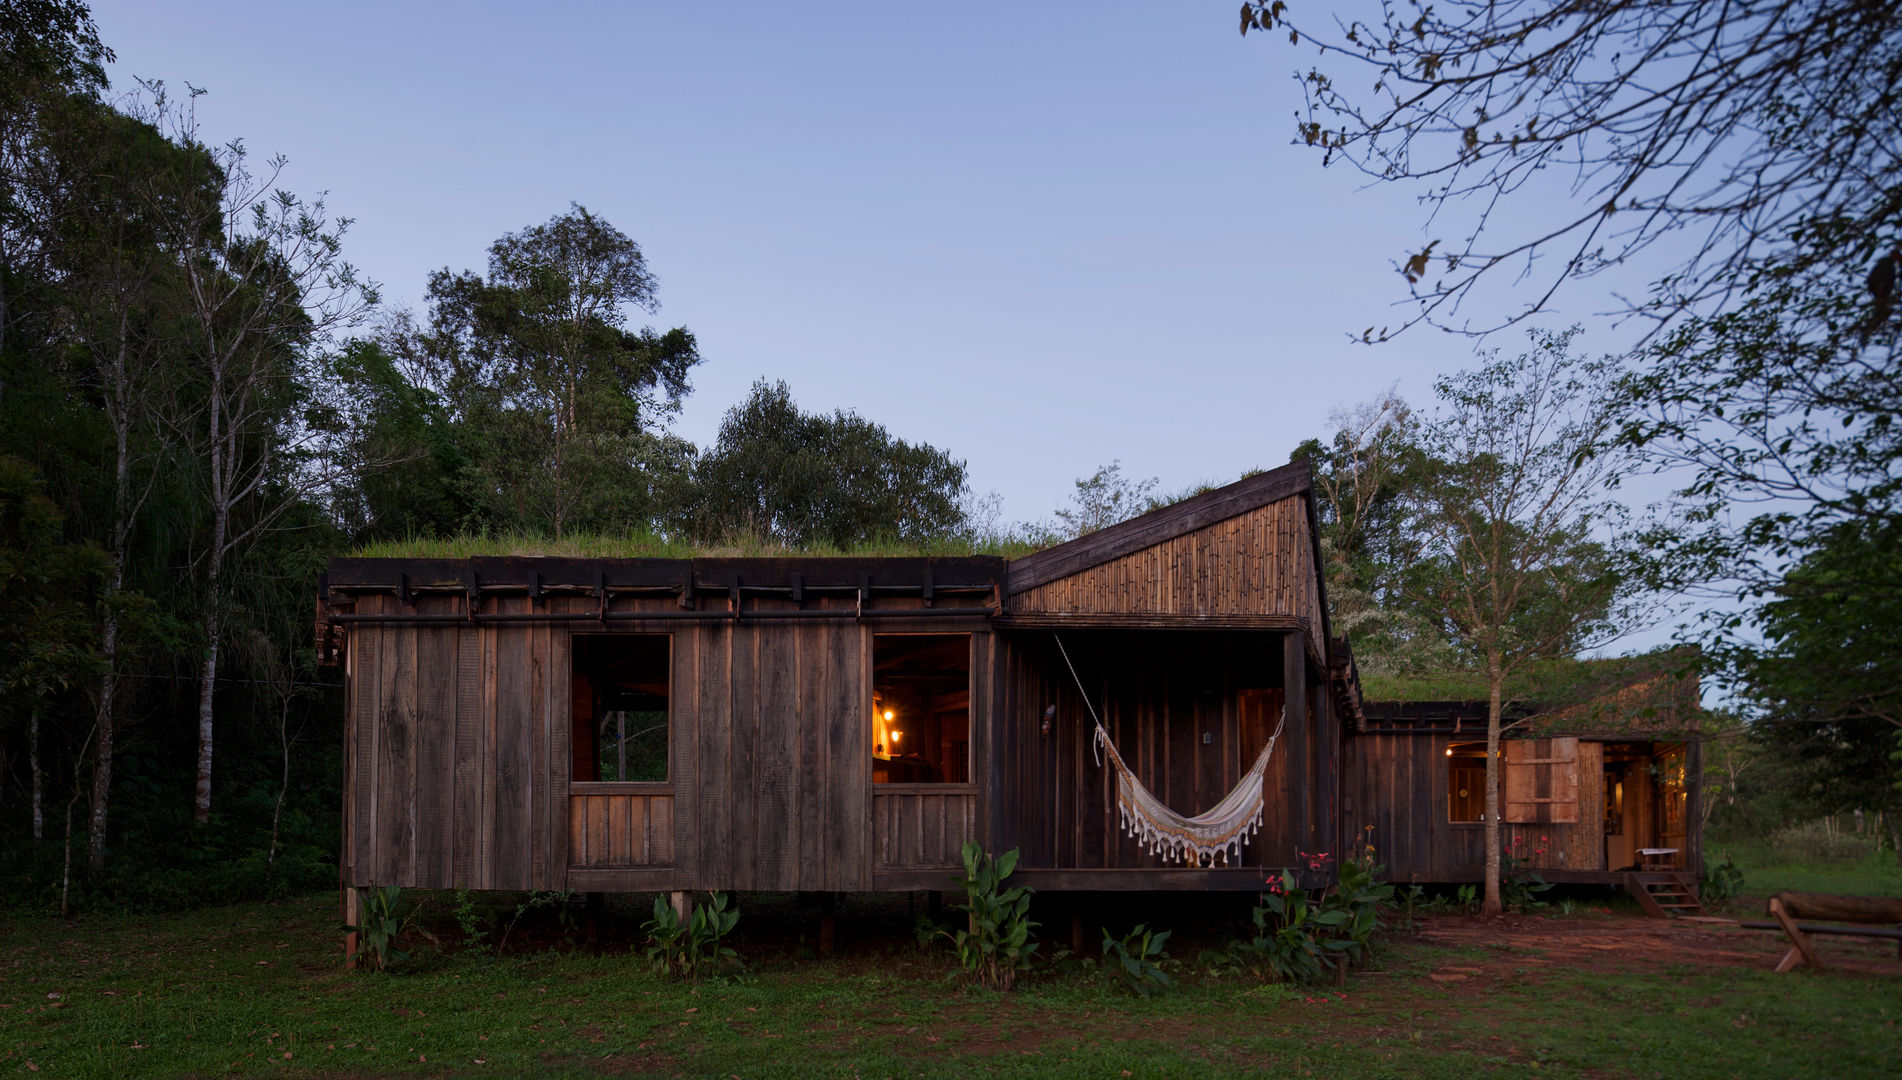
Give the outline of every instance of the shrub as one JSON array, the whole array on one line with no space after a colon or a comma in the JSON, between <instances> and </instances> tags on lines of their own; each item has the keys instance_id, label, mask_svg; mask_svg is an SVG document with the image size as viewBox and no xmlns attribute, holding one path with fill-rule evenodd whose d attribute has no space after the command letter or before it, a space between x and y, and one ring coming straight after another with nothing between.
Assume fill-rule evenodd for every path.
<instances>
[{"instance_id":1,"label":"shrub","mask_svg":"<svg viewBox=\"0 0 1902 1080\"><path fill-rule=\"evenodd\" d=\"M1168 955L1163 952L1163 945L1171 935L1171 931L1153 932L1144 924L1138 924L1127 936L1118 940L1104 927L1101 948L1106 968L1115 973L1123 984L1139 996L1147 998L1172 985L1172 980L1159 964Z\"/></svg>"},{"instance_id":2,"label":"shrub","mask_svg":"<svg viewBox=\"0 0 1902 1080\"><path fill-rule=\"evenodd\" d=\"M1728 907L1731 901L1741 894L1744 880L1744 871L1733 862L1730 855L1726 853L1722 863L1713 866L1706 862L1700 882L1699 893L1700 902L1712 911L1721 911Z\"/></svg>"},{"instance_id":3,"label":"shrub","mask_svg":"<svg viewBox=\"0 0 1902 1080\"><path fill-rule=\"evenodd\" d=\"M384 971L390 962L401 962L410 958L408 953L396 947L395 942L420 909L414 906L407 914L399 917L397 913L400 902L401 888L393 886L357 888L359 903L359 924L341 926L343 932L359 934L359 955L366 955L377 972Z\"/></svg>"},{"instance_id":4,"label":"shrub","mask_svg":"<svg viewBox=\"0 0 1902 1080\"><path fill-rule=\"evenodd\" d=\"M655 972L689 980L697 979L716 966L738 962L737 952L723 942L738 923L738 908L729 908L727 895L719 892L709 892L705 903L695 905L690 916L682 920L665 895L656 898L652 918L642 925L649 944L646 954Z\"/></svg>"},{"instance_id":5,"label":"shrub","mask_svg":"<svg viewBox=\"0 0 1902 1080\"><path fill-rule=\"evenodd\" d=\"M993 860L978 843L972 842L963 845L962 857L966 873L960 881L966 893L967 928L948 935L953 942L964 974L985 986L1004 992L1012 988L1019 972L1028 970L1038 946L1030 934L1039 924L1029 918L1032 890L1022 886L1006 889L1003 884L1015 867L1019 855L1016 848Z\"/></svg>"}]
</instances>

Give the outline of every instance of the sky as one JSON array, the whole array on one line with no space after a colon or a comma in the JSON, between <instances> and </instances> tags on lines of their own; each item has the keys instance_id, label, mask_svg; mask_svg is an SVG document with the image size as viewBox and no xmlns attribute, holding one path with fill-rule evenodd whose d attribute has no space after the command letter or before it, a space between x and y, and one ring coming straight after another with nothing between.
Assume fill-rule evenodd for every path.
<instances>
[{"instance_id":1,"label":"sky","mask_svg":"<svg viewBox=\"0 0 1902 1080\"><path fill-rule=\"evenodd\" d=\"M1043 520L1069 499L1075 480L1112 461L1166 493L1284 463L1296 443L1329 433L1328 414L1394 387L1416 406L1430 405L1433 376L1473 365L1473 340L1424 328L1372 348L1349 340L1366 327L1397 322L1405 287L1392 265L1429 238L1411 192L1376 186L1291 141L1300 92L1292 73L1312 55L1271 37L1237 35L1234 0L1212 3L425 4L336 2L319 5L95 0L115 91L136 90L135 77L203 88L197 114L207 142L242 138L256 159L287 156L280 185L351 219L344 251L396 307L420 308L432 269L481 269L494 239L582 204L638 241L661 284L655 326L692 329L704 356L676 430L703 446L756 379L784 379L805 410L847 409L966 460L974 492L1000 494L1004 521ZM1579 289L1543 325L1587 322L1601 299ZM1484 344L1511 350L1523 339L1507 332Z\"/></svg>"}]
</instances>

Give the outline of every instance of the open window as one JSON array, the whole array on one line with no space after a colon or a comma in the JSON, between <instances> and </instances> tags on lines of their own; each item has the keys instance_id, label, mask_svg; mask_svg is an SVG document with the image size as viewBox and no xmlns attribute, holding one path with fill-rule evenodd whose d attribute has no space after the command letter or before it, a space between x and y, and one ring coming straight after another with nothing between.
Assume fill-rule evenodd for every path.
<instances>
[{"instance_id":1,"label":"open window","mask_svg":"<svg viewBox=\"0 0 1902 1080\"><path fill-rule=\"evenodd\" d=\"M1462 823L1485 821L1485 744L1481 742L1450 743L1446 752L1447 780L1447 809L1449 822Z\"/></svg>"},{"instance_id":2,"label":"open window","mask_svg":"<svg viewBox=\"0 0 1902 1080\"><path fill-rule=\"evenodd\" d=\"M571 711L572 779L577 782L663 782L669 779L670 636L663 634L580 634L572 638L572 707Z\"/></svg>"},{"instance_id":3,"label":"open window","mask_svg":"<svg viewBox=\"0 0 1902 1080\"><path fill-rule=\"evenodd\" d=\"M875 783L968 783L970 779L970 708L971 634L882 634L874 636L873 743L873 779Z\"/></svg>"}]
</instances>

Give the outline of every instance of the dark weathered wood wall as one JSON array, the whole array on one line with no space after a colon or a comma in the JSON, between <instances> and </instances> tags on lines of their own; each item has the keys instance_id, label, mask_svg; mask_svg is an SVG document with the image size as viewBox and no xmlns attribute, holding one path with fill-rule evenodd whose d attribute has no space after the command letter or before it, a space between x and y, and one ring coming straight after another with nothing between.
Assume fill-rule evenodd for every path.
<instances>
[{"instance_id":1,"label":"dark weathered wood wall","mask_svg":"<svg viewBox=\"0 0 1902 1080\"><path fill-rule=\"evenodd\" d=\"M1288 634L1267 632L1168 632L1135 630L1063 632L1063 641L1121 755L1147 787L1177 811L1194 814L1209 809L1234 787L1272 730L1283 700ZM1110 774L1092 753L1093 722L1049 631L1022 631L998 635L998 707L995 714L996 782L991 789L994 846L1021 850L1020 865L1028 869L1153 870L1179 865L1141 848L1120 829ZM1297 851L1325 851L1333 836L1331 781L1336 730L1324 693L1306 688L1307 716L1294 709L1265 775L1265 810L1262 828L1242 849L1241 867L1294 866ZM1142 874L1102 878L1103 887L1142 888ZM1049 735L1041 732L1044 709L1057 706ZM1297 639L1292 649L1299 670L1306 653Z\"/></svg>"},{"instance_id":2,"label":"dark weathered wood wall","mask_svg":"<svg viewBox=\"0 0 1902 1080\"><path fill-rule=\"evenodd\" d=\"M875 799L871 775L871 651L873 634L972 632L979 642L989 638L981 607L968 619L620 622L595 631L591 597L526 595L488 600L501 612L576 613L575 624L353 624L350 632L345 877L351 883L514 890L567 888L572 867L581 888L869 891L882 870L940 871L957 865L961 844L978 836L976 785L893 786ZM571 783L569 643L571 633L665 633L671 636L670 779L660 784ZM987 716L990 647L974 647L972 717ZM461 596L419 595L414 613L461 614ZM672 598L616 599L614 611L678 611ZM358 597L358 614L396 613L397 597L371 592ZM982 761L984 728L973 723L972 761ZM852 607L849 598L808 600L805 608ZM793 604L765 597L748 607Z\"/></svg>"},{"instance_id":3,"label":"dark weathered wood wall","mask_svg":"<svg viewBox=\"0 0 1902 1080\"><path fill-rule=\"evenodd\" d=\"M1340 844L1344 851L1371 841L1393 881L1463 882L1483 880L1484 824L1447 821L1448 783L1446 749L1456 736L1442 732L1350 735L1345 742ZM1606 866L1604 834L1604 743L1594 739L1524 739L1526 761L1534 763L1521 790L1540 799L1573 789L1539 764L1575 751L1553 745L1575 742L1577 773L1575 810L1548 816L1573 819L1504 823L1502 842L1531 867L1550 872L1594 872L1620 869ZM1666 843L1656 808L1657 794L1647 769L1633 770L1627 786L1626 826L1648 844ZM1695 816L1690 810L1697 788L1695 770L1690 769L1692 798L1687 800L1684 831L1667 839L1686 850L1686 865L1694 865L1701 846ZM1470 729L1456 737L1462 743L1475 741ZM1533 817L1539 802L1521 816Z\"/></svg>"}]
</instances>

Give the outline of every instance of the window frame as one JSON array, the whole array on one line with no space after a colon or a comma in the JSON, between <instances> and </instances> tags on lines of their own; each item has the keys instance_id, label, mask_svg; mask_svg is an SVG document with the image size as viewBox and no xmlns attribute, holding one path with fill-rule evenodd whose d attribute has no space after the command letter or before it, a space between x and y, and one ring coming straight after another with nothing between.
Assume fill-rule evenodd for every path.
<instances>
[{"instance_id":1,"label":"window frame","mask_svg":"<svg viewBox=\"0 0 1902 1080\"><path fill-rule=\"evenodd\" d=\"M674 793L673 757L674 723L676 699L675 660L676 633L672 630L608 631L571 632L568 650L568 716L570 728L566 744L568 748L568 792L573 795L665 795ZM667 774L664 780L579 780L574 777L574 725L576 721L573 701L574 679L576 668L576 644L581 641L624 640L637 637L664 638L666 642L665 670L667 687L666 702L667 729L665 737Z\"/></svg>"}]
</instances>

